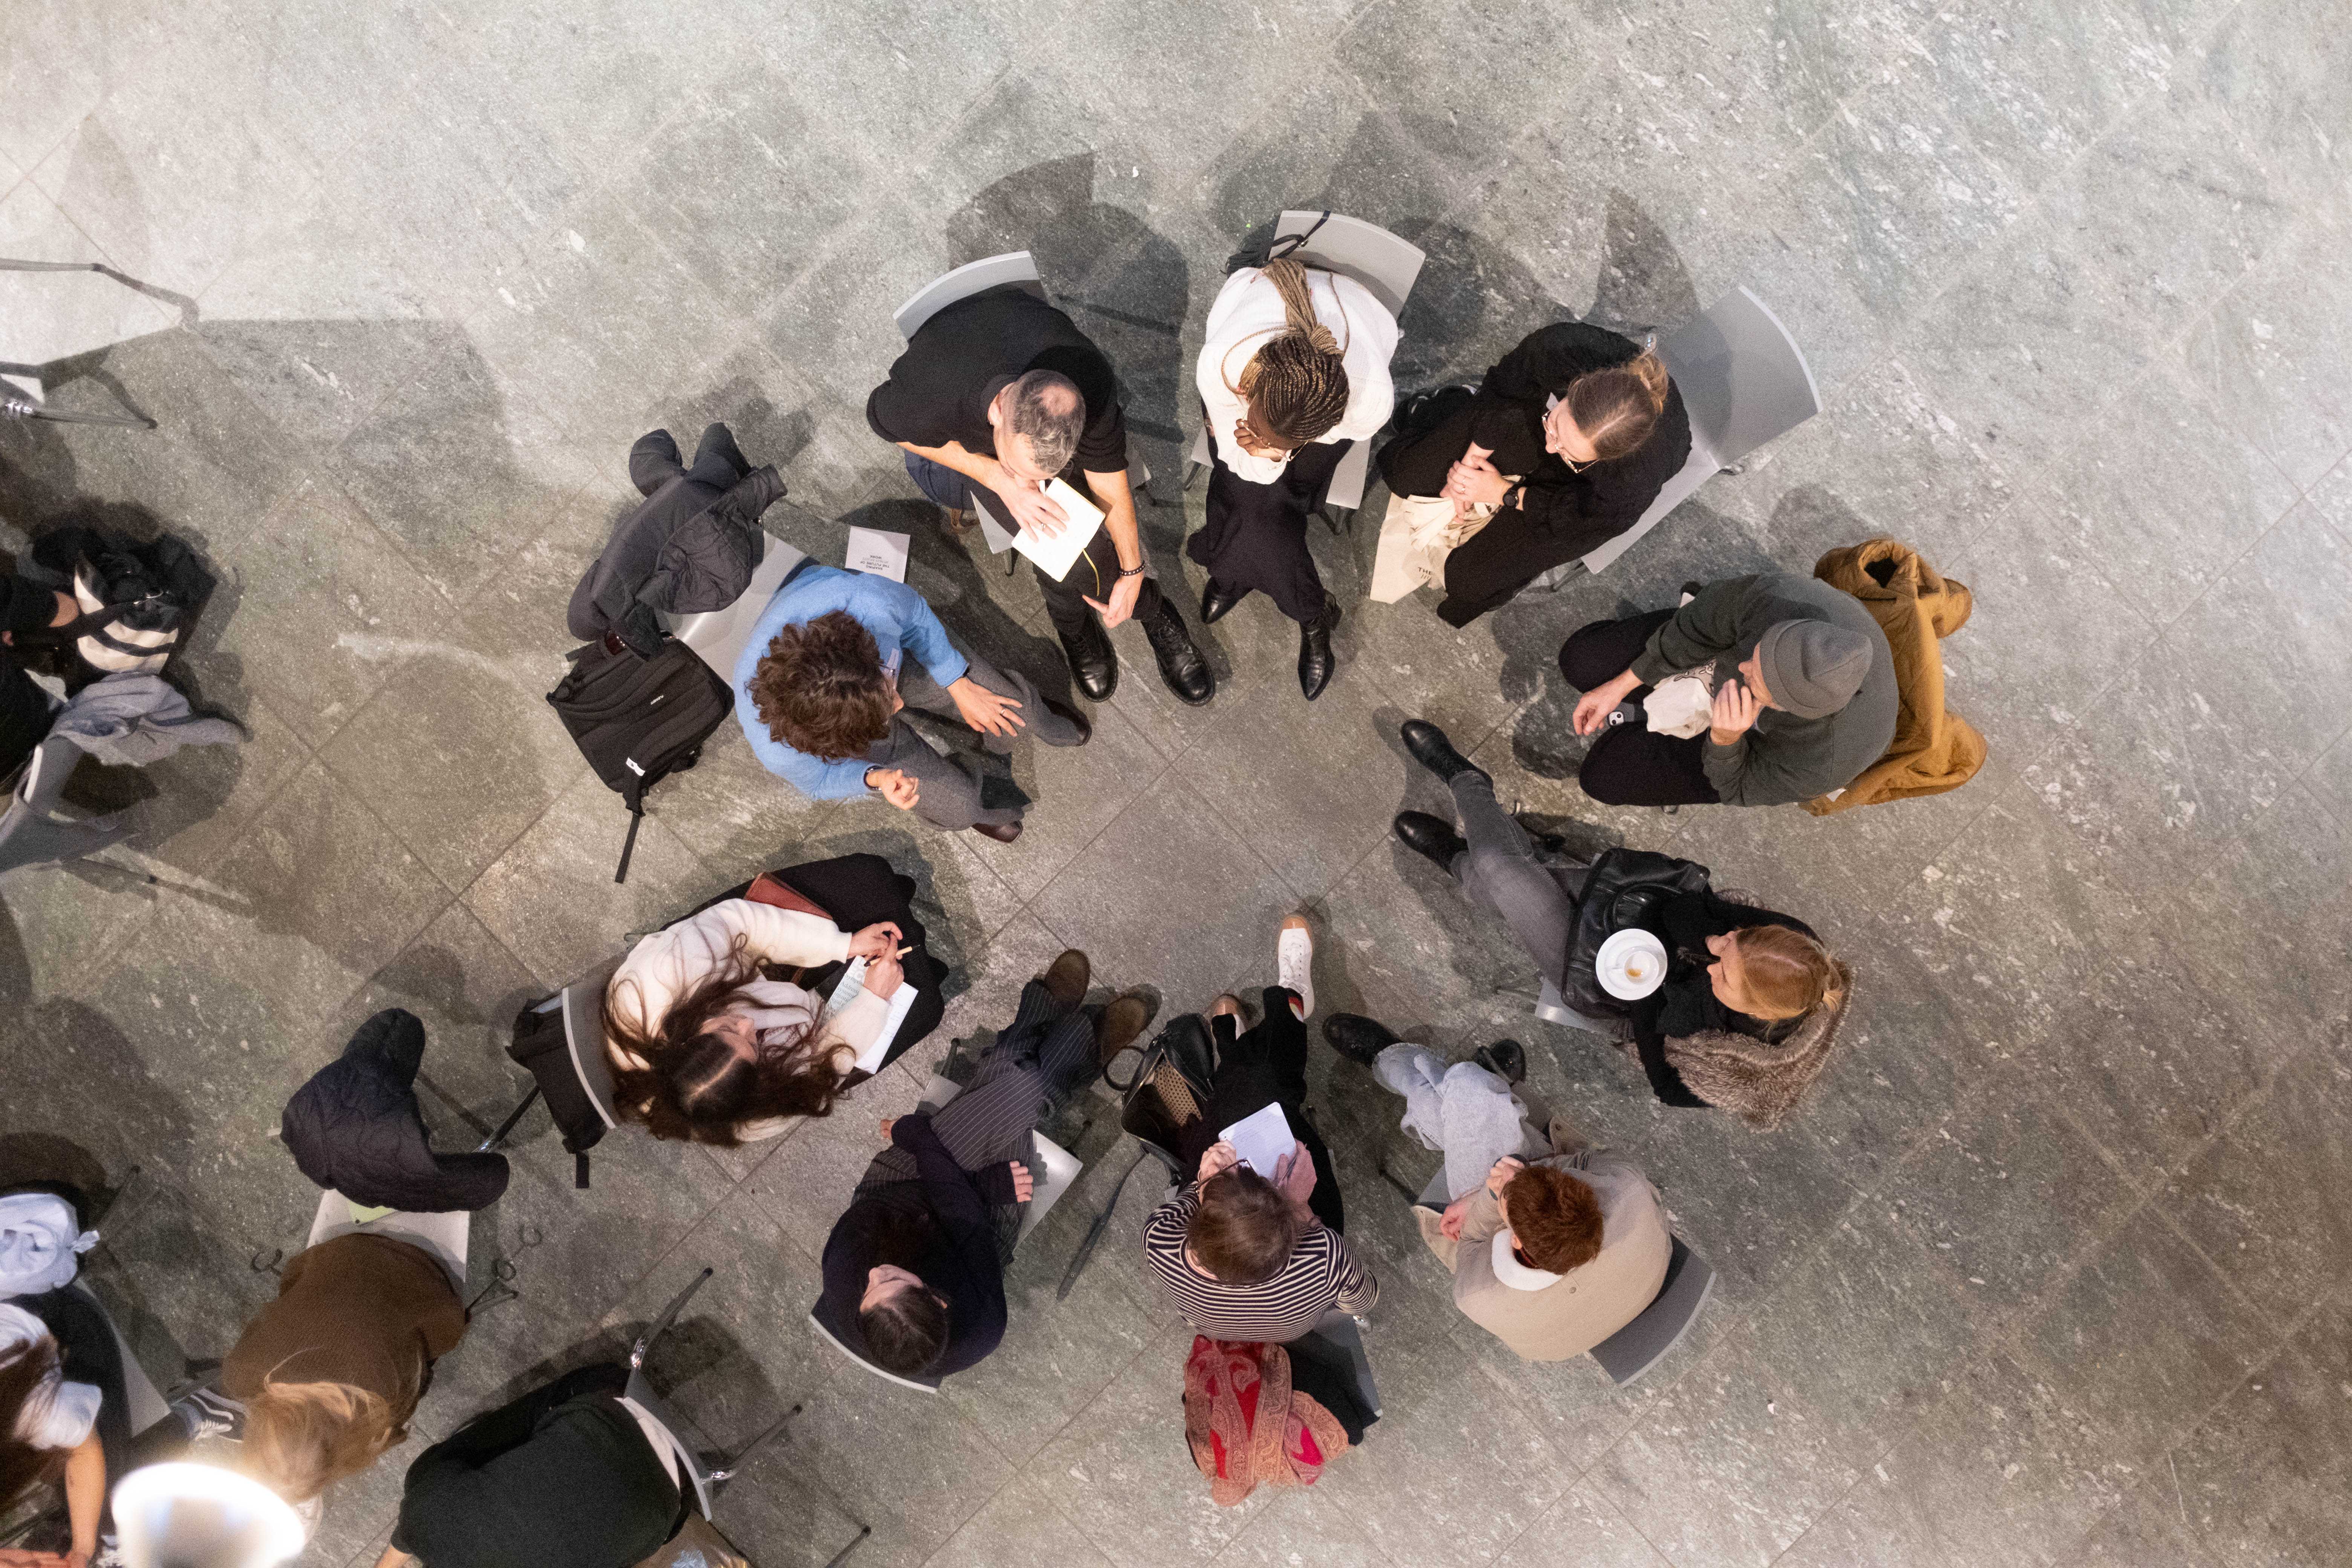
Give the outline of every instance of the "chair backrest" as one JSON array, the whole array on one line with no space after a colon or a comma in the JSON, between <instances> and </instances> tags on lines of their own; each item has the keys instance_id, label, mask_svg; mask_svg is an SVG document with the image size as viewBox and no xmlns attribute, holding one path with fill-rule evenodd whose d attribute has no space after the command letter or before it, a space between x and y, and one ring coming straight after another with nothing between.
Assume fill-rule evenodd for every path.
<instances>
[{"instance_id":1,"label":"chair backrest","mask_svg":"<svg viewBox=\"0 0 2352 1568\"><path fill-rule=\"evenodd\" d=\"M845 1331L839 1331L826 1321L831 1310L822 1297L816 1307L811 1310L808 1321L818 1335L858 1366L887 1382L919 1392L937 1394L942 1382L940 1378L921 1376L908 1377L889 1372L874 1363L852 1347Z\"/></svg>"},{"instance_id":2,"label":"chair backrest","mask_svg":"<svg viewBox=\"0 0 2352 1568\"><path fill-rule=\"evenodd\" d=\"M1657 350L1680 391L1691 423L1694 452L1703 447L1716 470L1737 463L1753 450L1813 416L1821 409L1818 391L1805 356L1776 316L1752 291L1738 286L1699 316L1661 338Z\"/></svg>"},{"instance_id":3,"label":"chair backrest","mask_svg":"<svg viewBox=\"0 0 2352 1568\"><path fill-rule=\"evenodd\" d=\"M609 970L589 982L570 984L559 994L569 1057L580 1084L608 1131L618 1125L611 1065L605 1050L603 1031L601 998Z\"/></svg>"},{"instance_id":4,"label":"chair backrest","mask_svg":"<svg viewBox=\"0 0 2352 1568\"><path fill-rule=\"evenodd\" d=\"M1710 1294L1716 1272L1675 1236L1665 1277L1659 1292L1648 1307L1623 1328L1591 1349L1591 1354L1617 1384L1628 1384L1641 1376L1678 1343L1697 1318Z\"/></svg>"},{"instance_id":5,"label":"chair backrest","mask_svg":"<svg viewBox=\"0 0 2352 1568\"><path fill-rule=\"evenodd\" d=\"M125 1412L130 1432L137 1436L168 1415L168 1405L135 1355L110 1312L85 1283L77 1280L65 1287L100 1314L115 1342L124 1381Z\"/></svg>"},{"instance_id":6,"label":"chair backrest","mask_svg":"<svg viewBox=\"0 0 2352 1568\"><path fill-rule=\"evenodd\" d=\"M713 1477L692 1447L677 1436L677 1422L640 1370L631 1371L622 1397L642 1410L646 1421L654 1426L666 1442L680 1473L690 1486L697 1510L706 1521L712 1515Z\"/></svg>"},{"instance_id":7,"label":"chair backrest","mask_svg":"<svg viewBox=\"0 0 2352 1568\"><path fill-rule=\"evenodd\" d=\"M1031 252L1022 250L980 259L951 269L926 284L894 312L894 321L903 337L909 339L940 310L960 300L1004 285L1016 285L1041 300L1049 299Z\"/></svg>"},{"instance_id":8,"label":"chair backrest","mask_svg":"<svg viewBox=\"0 0 2352 1568\"><path fill-rule=\"evenodd\" d=\"M362 1232L386 1237L420 1247L439 1261L462 1294L467 1281L471 1213L464 1210L427 1213L377 1209L362 1206L333 1188L323 1189L304 1246L312 1247L337 1237Z\"/></svg>"},{"instance_id":9,"label":"chair backrest","mask_svg":"<svg viewBox=\"0 0 2352 1568\"><path fill-rule=\"evenodd\" d=\"M772 535L762 533L762 557L743 594L723 609L677 617L669 626L673 635L687 645L721 680L732 683L737 665L757 622L788 576L808 558L803 552Z\"/></svg>"},{"instance_id":10,"label":"chair backrest","mask_svg":"<svg viewBox=\"0 0 2352 1568\"><path fill-rule=\"evenodd\" d=\"M1293 255L1304 263L1349 277L1367 288L1392 315L1401 314L1426 258L1423 251L1385 229L1363 220L1333 213ZM1278 218L1277 237L1306 235L1323 216L1320 211L1285 210Z\"/></svg>"},{"instance_id":11,"label":"chair backrest","mask_svg":"<svg viewBox=\"0 0 2352 1568\"><path fill-rule=\"evenodd\" d=\"M1357 1319L1334 1308L1309 1332L1285 1347L1293 1356L1309 1359L1335 1373L1354 1387L1358 1399L1368 1414L1378 1418L1382 1413L1381 1399Z\"/></svg>"}]
</instances>

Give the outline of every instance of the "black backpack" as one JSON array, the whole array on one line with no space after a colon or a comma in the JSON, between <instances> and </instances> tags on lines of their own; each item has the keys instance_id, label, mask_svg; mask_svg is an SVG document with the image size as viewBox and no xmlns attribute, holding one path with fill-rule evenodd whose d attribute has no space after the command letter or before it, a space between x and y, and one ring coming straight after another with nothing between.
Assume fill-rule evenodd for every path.
<instances>
[{"instance_id":1,"label":"black backpack","mask_svg":"<svg viewBox=\"0 0 2352 1568\"><path fill-rule=\"evenodd\" d=\"M625 881L644 808L645 793L662 778L694 766L705 740L733 710L732 689L684 644L672 639L648 658L610 637L571 654L574 666L547 700L600 779L621 795L632 816L614 880Z\"/></svg>"}]
</instances>

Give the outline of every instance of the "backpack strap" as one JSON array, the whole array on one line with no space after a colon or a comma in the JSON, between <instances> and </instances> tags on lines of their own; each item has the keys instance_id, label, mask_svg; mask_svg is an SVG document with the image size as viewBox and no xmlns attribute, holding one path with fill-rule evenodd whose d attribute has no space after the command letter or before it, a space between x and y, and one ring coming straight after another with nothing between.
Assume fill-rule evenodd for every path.
<instances>
[{"instance_id":1,"label":"backpack strap","mask_svg":"<svg viewBox=\"0 0 2352 1568\"><path fill-rule=\"evenodd\" d=\"M630 821L614 879L616 884L624 883L633 856L634 848L644 816L641 792L633 792L626 801L630 811ZM585 1185L584 1178L581 1184Z\"/></svg>"}]
</instances>

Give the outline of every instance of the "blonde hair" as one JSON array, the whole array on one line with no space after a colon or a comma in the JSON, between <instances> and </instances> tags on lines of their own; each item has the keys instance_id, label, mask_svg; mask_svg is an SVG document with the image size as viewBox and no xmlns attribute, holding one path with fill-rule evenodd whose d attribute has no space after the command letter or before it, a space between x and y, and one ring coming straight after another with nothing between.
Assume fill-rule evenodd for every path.
<instances>
[{"instance_id":1,"label":"blonde hair","mask_svg":"<svg viewBox=\"0 0 2352 1568\"><path fill-rule=\"evenodd\" d=\"M1294 447L1307 444L1331 430L1346 414L1349 393L1342 344L1316 315L1306 266L1288 256L1269 261L1260 276L1275 285L1285 309L1284 331L1261 345L1242 371L1238 383L1227 381L1228 389L1246 399L1269 435Z\"/></svg>"},{"instance_id":2,"label":"blonde hair","mask_svg":"<svg viewBox=\"0 0 2352 1568\"><path fill-rule=\"evenodd\" d=\"M1578 427L1601 461L1614 459L1636 451L1646 442L1664 407L1670 382L1666 368L1653 349L1646 348L1622 366L1585 373L1571 383L1563 398Z\"/></svg>"},{"instance_id":3,"label":"blonde hair","mask_svg":"<svg viewBox=\"0 0 2352 1568\"><path fill-rule=\"evenodd\" d=\"M243 1453L246 1468L289 1502L299 1503L320 1495L331 1483L367 1469L394 1441L396 1426L389 1402L374 1393L335 1382L284 1383L272 1381L247 1402Z\"/></svg>"},{"instance_id":4,"label":"blonde hair","mask_svg":"<svg viewBox=\"0 0 2352 1568\"><path fill-rule=\"evenodd\" d=\"M1832 998L1839 984L1839 967L1821 942L1785 925L1761 925L1740 928L1732 933L1741 956L1744 986L1754 1016L1774 1019L1802 1017Z\"/></svg>"}]
</instances>

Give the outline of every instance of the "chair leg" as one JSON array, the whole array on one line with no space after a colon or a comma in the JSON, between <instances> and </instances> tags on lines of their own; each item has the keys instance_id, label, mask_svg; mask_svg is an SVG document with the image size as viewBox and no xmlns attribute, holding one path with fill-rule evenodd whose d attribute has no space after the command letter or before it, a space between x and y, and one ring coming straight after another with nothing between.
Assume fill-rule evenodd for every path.
<instances>
[{"instance_id":1,"label":"chair leg","mask_svg":"<svg viewBox=\"0 0 2352 1568\"><path fill-rule=\"evenodd\" d=\"M525 1114L537 1100L541 1090L535 1079L530 1090L522 1100L491 1136L478 1146L477 1152L489 1152L498 1147L509 1135Z\"/></svg>"},{"instance_id":2,"label":"chair leg","mask_svg":"<svg viewBox=\"0 0 2352 1568\"><path fill-rule=\"evenodd\" d=\"M870 1525L860 1522L858 1535L829 1562L825 1568L840 1568L858 1545L872 1533Z\"/></svg>"},{"instance_id":3,"label":"chair leg","mask_svg":"<svg viewBox=\"0 0 2352 1568\"><path fill-rule=\"evenodd\" d=\"M652 1346L667 1329L689 1300L713 1274L713 1269L706 1265L687 1287L674 1297L648 1331L635 1342L629 1363L633 1371L641 1369Z\"/></svg>"},{"instance_id":4,"label":"chair leg","mask_svg":"<svg viewBox=\"0 0 2352 1568\"><path fill-rule=\"evenodd\" d=\"M1419 1205L1420 1193L1408 1185L1391 1173L1383 1160L1378 1165L1378 1174L1389 1184L1400 1193L1407 1201L1409 1205Z\"/></svg>"},{"instance_id":5,"label":"chair leg","mask_svg":"<svg viewBox=\"0 0 2352 1568\"><path fill-rule=\"evenodd\" d=\"M723 1482L733 1478L757 1450L783 1431L792 1420L800 1414L804 1406L796 1404L772 1425L730 1455L721 1456L719 1465L709 1472L709 1479L714 1483Z\"/></svg>"},{"instance_id":6,"label":"chair leg","mask_svg":"<svg viewBox=\"0 0 2352 1568\"><path fill-rule=\"evenodd\" d=\"M1189 491L1201 473L1205 471L1205 466L1188 461L1181 489L1184 491Z\"/></svg>"}]
</instances>

